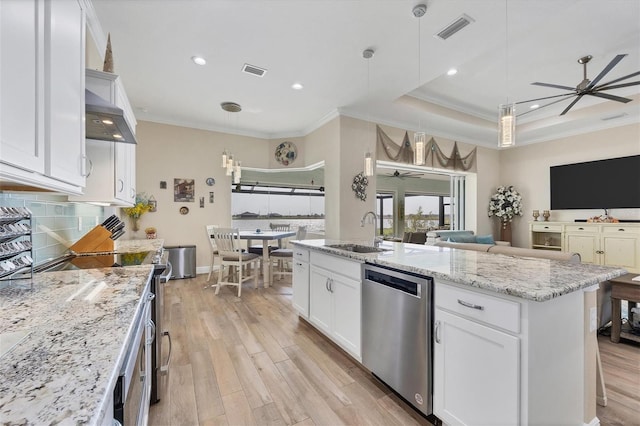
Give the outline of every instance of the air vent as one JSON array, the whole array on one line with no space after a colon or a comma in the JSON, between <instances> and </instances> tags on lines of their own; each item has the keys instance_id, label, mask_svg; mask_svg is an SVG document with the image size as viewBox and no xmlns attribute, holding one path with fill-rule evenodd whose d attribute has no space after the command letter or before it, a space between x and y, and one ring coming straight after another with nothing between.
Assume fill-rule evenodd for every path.
<instances>
[{"instance_id":1,"label":"air vent","mask_svg":"<svg viewBox=\"0 0 640 426\"><path fill-rule=\"evenodd\" d=\"M622 118L628 115L629 114L622 112L624 113L622 113L615 115L602 118L600 119L603 121L607 121Z\"/></svg>"},{"instance_id":2,"label":"air vent","mask_svg":"<svg viewBox=\"0 0 640 426\"><path fill-rule=\"evenodd\" d=\"M458 32L462 29L475 21L474 19L467 15L463 14L458 18L435 35L438 38L442 40L446 40Z\"/></svg>"},{"instance_id":3,"label":"air vent","mask_svg":"<svg viewBox=\"0 0 640 426\"><path fill-rule=\"evenodd\" d=\"M263 77L266 74L267 70L259 67L248 64L245 63L242 69L243 72L254 75L259 77Z\"/></svg>"}]
</instances>

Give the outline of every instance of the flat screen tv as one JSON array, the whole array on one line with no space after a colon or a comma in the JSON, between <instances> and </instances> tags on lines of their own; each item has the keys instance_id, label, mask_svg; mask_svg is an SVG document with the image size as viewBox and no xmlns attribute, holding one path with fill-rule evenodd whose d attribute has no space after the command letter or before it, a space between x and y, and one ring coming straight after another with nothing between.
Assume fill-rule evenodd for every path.
<instances>
[{"instance_id":1,"label":"flat screen tv","mask_svg":"<svg viewBox=\"0 0 640 426\"><path fill-rule=\"evenodd\" d=\"M550 179L551 210L582 209L640 208L640 155L571 164L550 167Z\"/></svg>"}]
</instances>

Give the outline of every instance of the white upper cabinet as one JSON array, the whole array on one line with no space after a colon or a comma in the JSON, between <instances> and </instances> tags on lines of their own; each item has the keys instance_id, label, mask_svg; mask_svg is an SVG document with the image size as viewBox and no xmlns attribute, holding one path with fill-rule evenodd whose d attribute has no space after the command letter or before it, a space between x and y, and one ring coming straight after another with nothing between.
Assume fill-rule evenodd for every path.
<instances>
[{"instance_id":1,"label":"white upper cabinet","mask_svg":"<svg viewBox=\"0 0 640 426\"><path fill-rule=\"evenodd\" d=\"M80 194L84 185L84 85L85 17L81 4L75 0L1 0L0 5L0 179L39 188L73 194Z\"/></svg>"},{"instance_id":2,"label":"white upper cabinet","mask_svg":"<svg viewBox=\"0 0 640 426\"><path fill-rule=\"evenodd\" d=\"M98 202L121 206L131 206L135 203L136 187L136 145L131 143L118 142L90 139L86 139L86 152L88 167L88 173L84 195L68 197L70 201ZM130 107L126 94L118 76L115 74L86 69L86 88L107 102L121 108L124 112L124 117L130 128L134 133L136 122Z\"/></svg>"}]
</instances>

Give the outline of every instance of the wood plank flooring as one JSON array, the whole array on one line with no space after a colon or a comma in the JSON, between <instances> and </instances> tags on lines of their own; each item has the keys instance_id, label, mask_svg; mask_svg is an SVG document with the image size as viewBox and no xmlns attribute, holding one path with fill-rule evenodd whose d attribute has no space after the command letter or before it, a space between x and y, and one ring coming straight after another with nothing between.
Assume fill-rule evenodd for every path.
<instances>
[{"instance_id":1,"label":"wood plank flooring","mask_svg":"<svg viewBox=\"0 0 640 426\"><path fill-rule=\"evenodd\" d=\"M254 289L251 281L244 285L241 299L237 298L232 288L223 288L217 297L213 289L206 286L206 274L193 279L170 281L166 287L165 306L165 328L170 330L173 343L170 373L165 379L169 390L159 403L151 406L148 424L153 426L190 425L430 425L430 423L304 321L299 320L291 305L291 276L286 277L268 289ZM603 425L640 425L640 346L611 343L603 336L600 341L609 402L608 407L598 407L598 415Z\"/></svg>"}]
</instances>

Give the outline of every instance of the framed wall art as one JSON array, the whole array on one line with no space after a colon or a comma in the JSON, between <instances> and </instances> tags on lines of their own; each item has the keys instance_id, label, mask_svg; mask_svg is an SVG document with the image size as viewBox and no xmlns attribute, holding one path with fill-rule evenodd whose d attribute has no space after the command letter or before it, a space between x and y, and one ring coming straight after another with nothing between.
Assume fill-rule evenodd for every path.
<instances>
[{"instance_id":1,"label":"framed wall art","mask_svg":"<svg viewBox=\"0 0 640 426\"><path fill-rule=\"evenodd\" d=\"M195 183L194 179L186 179L174 178L174 202L194 202L194 197Z\"/></svg>"}]
</instances>

